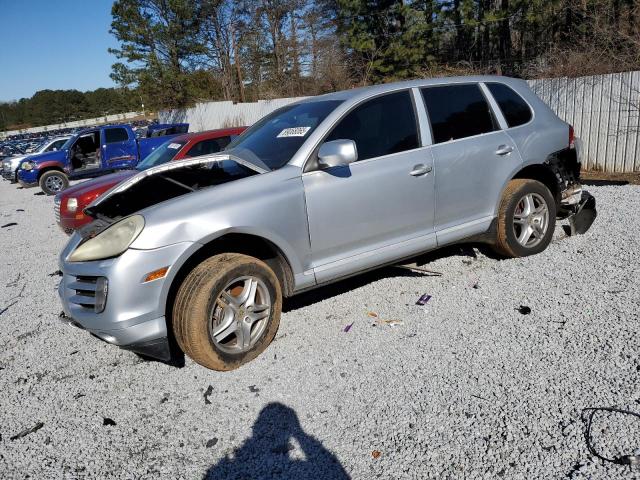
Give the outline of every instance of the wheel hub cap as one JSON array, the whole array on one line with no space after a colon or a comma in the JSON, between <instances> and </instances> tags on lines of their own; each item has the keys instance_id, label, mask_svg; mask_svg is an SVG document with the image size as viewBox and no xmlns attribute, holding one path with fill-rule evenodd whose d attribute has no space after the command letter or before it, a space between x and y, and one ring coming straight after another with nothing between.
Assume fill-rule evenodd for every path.
<instances>
[{"instance_id":1,"label":"wheel hub cap","mask_svg":"<svg viewBox=\"0 0 640 480\"><path fill-rule=\"evenodd\" d=\"M232 280L219 294L212 307L209 325L209 334L211 339L220 350L229 353L243 353L251 349L261 337L266 329L271 310L271 298L266 285L261 279L251 276L244 276Z\"/></svg>"}]
</instances>

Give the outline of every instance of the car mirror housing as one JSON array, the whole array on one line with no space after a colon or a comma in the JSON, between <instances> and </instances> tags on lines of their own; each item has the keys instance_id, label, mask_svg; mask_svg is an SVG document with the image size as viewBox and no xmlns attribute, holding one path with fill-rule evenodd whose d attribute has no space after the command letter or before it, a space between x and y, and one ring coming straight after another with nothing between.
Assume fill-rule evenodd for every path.
<instances>
[{"instance_id":1,"label":"car mirror housing","mask_svg":"<svg viewBox=\"0 0 640 480\"><path fill-rule=\"evenodd\" d=\"M358 157L356 144L353 140L340 139L323 143L318 152L318 163L321 168L328 168L342 166L346 166L356 161Z\"/></svg>"}]
</instances>

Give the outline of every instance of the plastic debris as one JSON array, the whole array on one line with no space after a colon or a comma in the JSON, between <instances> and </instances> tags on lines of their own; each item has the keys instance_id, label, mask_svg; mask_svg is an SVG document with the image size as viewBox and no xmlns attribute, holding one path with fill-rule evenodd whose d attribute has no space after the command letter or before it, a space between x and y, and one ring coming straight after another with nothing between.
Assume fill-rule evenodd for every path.
<instances>
[{"instance_id":1,"label":"plastic debris","mask_svg":"<svg viewBox=\"0 0 640 480\"><path fill-rule=\"evenodd\" d=\"M381 325L387 325L391 326L402 325L403 323L402 321L398 320L389 320L379 319L374 323Z\"/></svg>"},{"instance_id":2,"label":"plastic debris","mask_svg":"<svg viewBox=\"0 0 640 480\"><path fill-rule=\"evenodd\" d=\"M516 309L519 313L523 315L527 315L531 313L531 309L530 307L521 305L520 307Z\"/></svg>"},{"instance_id":3,"label":"plastic debris","mask_svg":"<svg viewBox=\"0 0 640 480\"><path fill-rule=\"evenodd\" d=\"M206 448L210 448L214 446L218 443L218 438L215 437L207 441L206 446Z\"/></svg>"},{"instance_id":4,"label":"plastic debris","mask_svg":"<svg viewBox=\"0 0 640 480\"><path fill-rule=\"evenodd\" d=\"M39 430L40 429L44 426L44 423L40 422L39 421L36 425L28 429L26 429L15 435L9 438L13 441L24 437Z\"/></svg>"},{"instance_id":5,"label":"plastic debris","mask_svg":"<svg viewBox=\"0 0 640 480\"><path fill-rule=\"evenodd\" d=\"M57 270L47 275L50 277L59 276L61 276L63 275L63 272L60 270Z\"/></svg>"},{"instance_id":6,"label":"plastic debris","mask_svg":"<svg viewBox=\"0 0 640 480\"><path fill-rule=\"evenodd\" d=\"M378 314L374 312L371 311L367 313L368 316L374 318L378 318Z\"/></svg>"},{"instance_id":7,"label":"plastic debris","mask_svg":"<svg viewBox=\"0 0 640 480\"><path fill-rule=\"evenodd\" d=\"M373 450L371 454L374 459L376 459L380 457L381 456L381 452L378 450Z\"/></svg>"},{"instance_id":8,"label":"plastic debris","mask_svg":"<svg viewBox=\"0 0 640 480\"><path fill-rule=\"evenodd\" d=\"M115 426L116 424L116 422L112 419L107 417L103 417L103 426Z\"/></svg>"},{"instance_id":9,"label":"plastic debris","mask_svg":"<svg viewBox=\"0 0 640 480\"><path fill-rule=\"evenodd\" d=\"M250 392L255 393L259 392L261 390L254 385L252 385L250 386L249 387Z\"/></svg>"},{"instance_id":10,"label":"plastic debris","mask_svg":"<svg viewBox=\"0 0 640 480\"><path fill-rule=\"evenodd\" d=\"M343 330L345 333L350 331L350 330L354 324L356 322L351 322L353 323L346 325L348 326L345 326Z\"/></svg>"},{"instance_id":11,"label":"plastic debris","mask_svg":"<svg viewBox=\"0 0 640 480\"><path fill-rule=\"evenodd\" d=\"M18 225L16 222L11 222L1 226L0 228L5 228Z\"/></svg>"},{"instance_id":12,"label":"plastic debris","mask_svg":"<svg viewBox=\"0 0 640 480\"><path fill-rule=\"evenodd\" d=\"M205 405L206 404L211 404L211 402L209 399L209 398L213 392L213 387L210 385L209 385L203 396L204 396Z\"/></svg>"},{"instance_id":13,"label":"plastic debris","mask_svg":"<svg viewBox=\"0 0 640 480\"><path fill-rule=\"evenodd\" d=\"M418 300L416 303L416 305L420 305L422 306L426 304L432 297L432 296L427 294L423 294Z\"/></svg>"}]
</instances>

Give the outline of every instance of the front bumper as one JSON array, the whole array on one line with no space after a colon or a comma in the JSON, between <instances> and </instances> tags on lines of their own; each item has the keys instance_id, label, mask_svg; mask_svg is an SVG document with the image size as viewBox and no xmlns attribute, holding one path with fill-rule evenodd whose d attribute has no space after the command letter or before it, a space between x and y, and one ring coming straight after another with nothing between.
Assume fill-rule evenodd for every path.
<instances>
[{"instance_id":1,"label":"front bumper","mask_svg":"<svg viewBox=\"0 0 640 480\"><path fill-rule=\"evenodd\" d=\"M17 173L18 180L19 184L25 188L33 187L38 185L38 169L30 170L24 170L20 169Z\"/></svg>"},{"instance_id":2,"label":"front bumper","mask_svg":"<svg viewBox=\"0 0 640 480\"><path fill-rule=\"evenodd\" d=\"M17 181L17 175L15 171L11 170L3 169L2 172L2 177L6 180L8 180L14 183Z\"/></svg>"},{"instance_id":3,"label":"front bumper","mask_svg":"<svg viewBox=\"0 0 640 480\"><path fill-rule=\"evenodd\" d=\"M170 360L167 327L165 317L165 307L171 280L175 274L174 269L180 266L175 264L195 244L188 242L184 242L152 250L128 250L119 257L91 262L69 262L65 260L80 242L80 236L76 233L60 256L60 270L64 273L58 289L67 323L84 329L106 342L165 361ZM109 281L106 302L103 312L97 313L94 308L95 294L91 292L93 279L104 277ZM143 283L143 279L148 273L169 265L169 270L165 278Z\"/></svg>"}]
</instances>

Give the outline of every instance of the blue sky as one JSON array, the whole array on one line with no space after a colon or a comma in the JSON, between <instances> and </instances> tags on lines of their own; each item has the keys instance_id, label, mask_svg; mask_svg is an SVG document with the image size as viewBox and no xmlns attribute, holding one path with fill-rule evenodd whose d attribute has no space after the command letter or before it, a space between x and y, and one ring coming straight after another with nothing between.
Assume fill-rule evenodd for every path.
<instances>
[{"instance_id":1,"label":"blue sky","mask_svg":"<svg viewBox=\"0 0 640 480\"><path fill-rule=\"evenodd\" d=\"M115 57L107 52L108 47L118 47L115 37L108 33L111 21L111 0L0 0L0 101L16 100L23 97L31 97L36 91L44 89L75 89L83 91L114 85L109 76Z\"/></svg>"}]
</instances>

